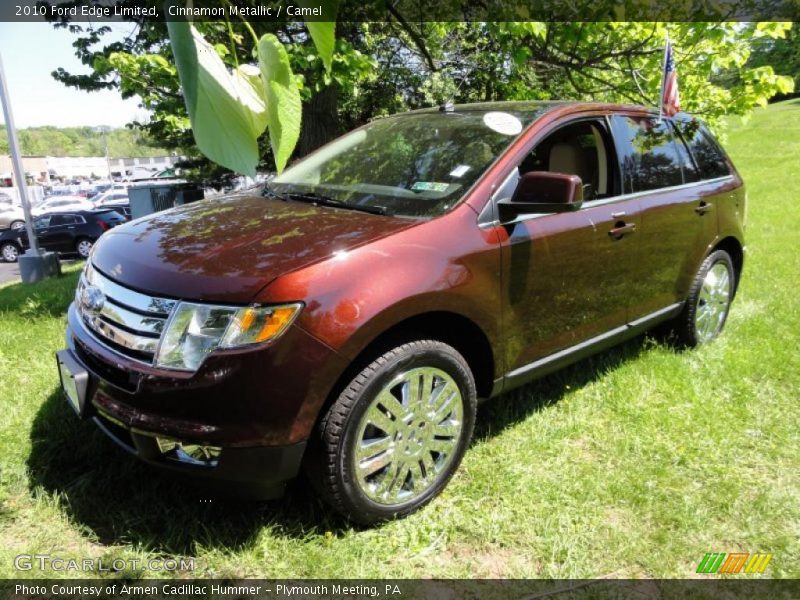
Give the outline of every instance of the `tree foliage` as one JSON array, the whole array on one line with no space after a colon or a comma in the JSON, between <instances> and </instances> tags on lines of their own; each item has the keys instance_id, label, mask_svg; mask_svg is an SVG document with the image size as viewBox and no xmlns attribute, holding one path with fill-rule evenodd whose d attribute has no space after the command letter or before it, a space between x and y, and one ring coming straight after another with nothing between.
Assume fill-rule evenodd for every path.
<instances>
[{"instance_id":1,"label":"tree foliage","mask_svg":"<svg viewBox=\"0 0 800 600\"><path fill-rule=\"evenodd\" d=\"M771 66L776 72L785 74L793 77L795 86L795 92L800 91L800 29L793 27L783 38L761 37L756 41L748 63L748 67L762 67Z\"/></svg>"},{"instance_id":2,"label":"tree foliage","mask_svg":"<svg viewBox=\"0 0 800 600\"><path fill-rule=\"evenodd\" d=\"M105 156L105 140L101 130L94 127L65 127L42 126L19 129L17 133L23 155L32 156ZM113 158L162 156L168 155L169 151L159 147L141 131L124 128L107 130L109 156ZM0 124L0 154L9 154L9 149L4 126Z\"/></svg>"},{"instance_id":3,"label":"tree foliage","mask_svg":"<svg viewBox=\"0 0 800 600\"><path fill-rule=\"evenodd\" d=\"M719 131L725 114L745 115L775 94L794 89L787 63L750 60L754 51L780 42L790 30L789 23L671 23L613 22L555 23L525 22L493 23L454 22L408 23L399 12L386 22L360 23L339 21L331 55L322 52L303 23L252 23L253 33L245 23L195 23L196 27L231 72L243 63L255 63L257 40L268 34L276 37L286 51L302 103L303 126L294 156L301 156L340 133L380 115L454 100L460 102L522 99L604 101L657 105L664 40L668 34L674 45L683 108L705 119ZM205 161L194 144L164 24L143 21L125 41L103 44L104 29L64 23L76 33L76 53L93 72L78 76L59 70L54 75L66 84L88 89L118 88L125 97L138 97L153 118L138 125L164 147L177 149L194 158L199 174L207 181L216 181L229 172ZM270 170L276 157L266 135L259 139L259 170ZM722 75L733 70L737 77L725 79Z\"/></svg>"}]
</instances>

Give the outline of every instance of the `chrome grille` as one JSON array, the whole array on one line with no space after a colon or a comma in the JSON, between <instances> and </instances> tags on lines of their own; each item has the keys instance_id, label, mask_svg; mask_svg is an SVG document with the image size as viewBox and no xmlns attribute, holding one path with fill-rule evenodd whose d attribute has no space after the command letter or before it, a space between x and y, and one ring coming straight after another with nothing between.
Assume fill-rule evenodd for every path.
<instances>
[{"instance_id":1,"label":"chrome grille","mask_svg":"<svg viewBox=\"0 0 800 600\"><path fill-rule=\"evenodd\" d=\"M161 335L170 313L178 301L149 296L132 290L116 283L102 274L87 263L78 285L75 298L77 310L86 326L99 340L115 350L129 357L151 363L156 352Z\"/></svg>"}]
</instances>

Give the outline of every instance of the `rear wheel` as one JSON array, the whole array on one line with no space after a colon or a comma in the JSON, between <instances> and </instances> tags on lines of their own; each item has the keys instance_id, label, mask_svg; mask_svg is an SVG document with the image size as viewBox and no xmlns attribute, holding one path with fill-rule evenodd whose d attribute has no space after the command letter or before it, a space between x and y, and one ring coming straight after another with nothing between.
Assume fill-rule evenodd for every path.
<instances>
[{"instance_id":1,"label":"rear wheel","mask_svg":"<svg viewBox=\"0 0 800 600\"><path fill-rule=\"evenodd\" d=\"M366 367L352 380L326 414L320 425L320 446L317 450L311 476L312 482L335 509L353 521L371 524L411 513L430 501L444 488L458 467L471 438L476 413L476 390L473 376L464 358L452 347L434 340L419 340L400 345L382 355Z\"/></svg>"},{"instance_id":2,"label":"rear wheel","mask_svg":"<svg viewBox=\"0 0 800 600\"><path fill-rule=\"evenodd\" d=\"M690 289L690 293L683 310L674 323L673 328L680 344L687 347L692 347L712 341L721 333L728 315L735 288L736 274L730 255L721 249L711 253L702 264Z\"/></svg>"},{"instance_id":3,"label":"rear wheel","mask_svg":"<svg viewBox=\"0 0 800 600\"><path fill-rule=\"evenodd\" d=\"M4 243L0 248L0 254L5 262L14 263L12 262L17 262L19 254L19 250L15 244L9 243Z\"/></svg>"},{"instance_id":4,"label":"rear wheel","mask_svg":"<svg viewBox=\"0 0 800 600\"><path fill-rule=\"evenodd\" d=\"M80 238L76 243L75 247L77 252L82 258L87 259L90 253L93 246L93 242L87 238Z\"/></svg>"},{"instance_id":5,"label":"rear wheel","mask_svg":"<svg viewBox=\"0 0 800 600\"><path fill-rule=\"evenodd\" d=\"M15 220L17 221L13 221L10 225L10 229L17 231L18 230L22 230L25 226L25 222L21 220Z\"/></svg>"}]
</instances>

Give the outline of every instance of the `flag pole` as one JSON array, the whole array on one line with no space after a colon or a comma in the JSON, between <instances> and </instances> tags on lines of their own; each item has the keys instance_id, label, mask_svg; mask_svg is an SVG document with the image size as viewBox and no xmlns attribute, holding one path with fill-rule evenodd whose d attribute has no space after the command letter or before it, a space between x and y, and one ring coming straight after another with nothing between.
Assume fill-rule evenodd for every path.
<instances>
[{"instance_id":1,"label":"flag pole","mask_svg":"<svg viewBox=\"0 0 800 600\"><path fill-rule=\"evenodd\" d=\"M669 34L667 30L665 38L664 51L662 62L662 68L660 92L658 101L659 123L663 122L663 107L664 95L666 80L666 72L667 58L669 46Z\"/></svg>"}]
</instances>

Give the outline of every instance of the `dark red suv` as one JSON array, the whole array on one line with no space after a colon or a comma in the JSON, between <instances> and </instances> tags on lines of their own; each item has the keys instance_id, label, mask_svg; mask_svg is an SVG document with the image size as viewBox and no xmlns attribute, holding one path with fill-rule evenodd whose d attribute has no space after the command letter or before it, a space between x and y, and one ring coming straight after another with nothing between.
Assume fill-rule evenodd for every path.
<instances>
[{"instance_id":1,"label":"dark red suv","mask_svg":"<svg viewBox=\"0 0 800 600\"><path fill-rule=\"evenodd\" d=\"M117 444L154 465L209 479L241 494L276 495L302 468L331 505L355 521L369 523L409 513L434 497L453 475L471 439L477 403L668 321L680 342L689 346L711 341L722 329L742 271L745 195L742 179L702 123L686 115L661 120L646 108L598 104L514 102L442 107L379 119L330 143L269 182L261 192L199 202L120 226L100 237L84 270L68 318L68 348L58 353L62 384L79 416L93 419Z\"/></svg>"}]
</instances>

